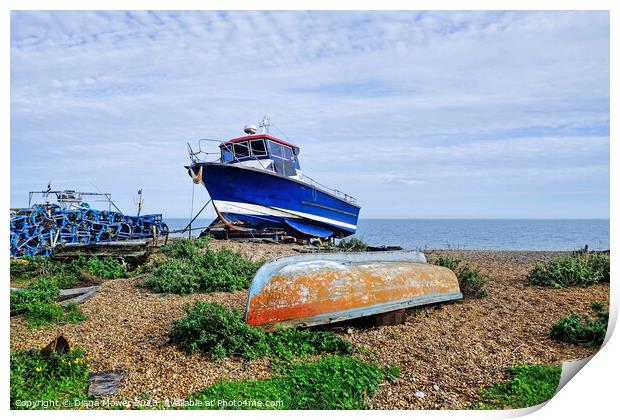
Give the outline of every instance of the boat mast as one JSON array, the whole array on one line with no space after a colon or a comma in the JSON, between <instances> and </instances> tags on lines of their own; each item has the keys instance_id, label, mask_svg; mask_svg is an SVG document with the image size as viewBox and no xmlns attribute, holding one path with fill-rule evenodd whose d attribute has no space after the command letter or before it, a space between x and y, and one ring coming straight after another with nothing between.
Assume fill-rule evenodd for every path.
<instances>
[{"instance_id":1,"label":"boat mast","mask_svg":"<svg viewBox=\"0 0 620 420\"><path fill-rule=\"evenodd\" d=\"M268 134L269 131L268 128L270 125L270 118L267 116L265 116L259 125L262 131L261 134Z\"/></svg>"}]
</instances>

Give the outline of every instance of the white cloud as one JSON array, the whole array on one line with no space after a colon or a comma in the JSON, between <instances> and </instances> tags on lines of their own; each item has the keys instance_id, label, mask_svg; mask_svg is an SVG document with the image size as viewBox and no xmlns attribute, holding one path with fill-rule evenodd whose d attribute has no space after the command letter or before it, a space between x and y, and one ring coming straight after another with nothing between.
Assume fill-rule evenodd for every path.
<instances>
[{"instance_id":1,"label":"white cloud","mask_svg":"<svg viewBox=\"0 0 620 420\"><path fill-rule=\"evenodd\" d=\"M537 186L550 192L573 191L571 173L583 173L587 183L581 190L608 188L609 72L609 16L607 12L338 12L13 12L11 32L12 203L21 203L26 192L49 179L96 178L118 196L142 186L163 192L152 200L152 210L184 216L187 206L167 197L187 195L185 142L207 137L224 139L240 134L242 125L268 114L302 149L302 166L312 175L326 176L323 182L356 192L363 206L378 207L375 191L356 184L351 175L365 171L384 174L382 179L398 180L402 188L447 187L428 182L428 177L470 179L473 173L503 179L521 170L521 184L514 180L514 187L524 191L535 177ZM587 206L575 196L575 215L607 216L609 199ZM23 170L37 161L38 171Z\"/></svg>"}]
</instances>

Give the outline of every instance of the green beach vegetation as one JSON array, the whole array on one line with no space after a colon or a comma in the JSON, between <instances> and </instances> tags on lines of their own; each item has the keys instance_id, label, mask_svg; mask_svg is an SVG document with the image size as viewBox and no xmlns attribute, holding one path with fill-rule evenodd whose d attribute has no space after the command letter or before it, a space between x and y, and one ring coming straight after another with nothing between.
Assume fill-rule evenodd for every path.
<instances>
[{"instance_id":1,"label":"green beach vegetation","mask_svg":"<svg viewBox=\"0 0 620 420\"><path fill-rule=\"evenodd\" d=\"M353 354L353 347L350 342L330 332L301 329L288 329L271 332L265 332L258 328L250 326L244 322L239 312L235 310L230 310L219 304L197 301L192 305L186 308L186 316L173 322L170 334L170 340L183 350L190 353L198 351L208 354L215 359L227 356L238 356L248 359L254 359L264 356L271 356L288 359L297 356L303 356L330 353L337 354Z\"/></svg>"},{"instance_id":2,"label":"green beach vegetation","mask_svg":"<svg viewBox=\"0 0 620 420\"><path fill-rule=\"evenodd\" d=\"M57 261L47 257L36 256L38 257L11 258L10 273L12 282L25 285L29 285L41 279L52 279L61 289L74 287L81 281L85 281L92 282L92 280L104 279L113 279L127 277L129 273L127 272L123 263L120 259L109 257L104 258L92 257L79 257L69 262Z\"/></svg>"},{"instance_id":3,"label":"green beach vegetation","mask_svg":"<svg viewBox=\"0 0 620 420\"><path fill-rule=\"evenodd\" d=\"M29 305L24 315L26 321L31 329L43 327L48 327L54 324L58 324L77 323L85 320L86 316L77 303L69 303L66 308L58 304L36 303Z\"/></svg>"},{"instance_id":4,"label":"green beach vegetation","mask_svg":"<svg viewBox=\"0 0 620 420\"><path fill-rule=\"evenodd\" d=\"M561 365L530 364L514 366L508 369L510 377L507 381L484 390L481 394L481 400L471 408L478 409L512 409L529 407L537 405L547 401L552 398L558 387L561 374Z\"/></svg>"},{"instance_id":5,"label":"green beach vegetation","mask_svg":"<svg viewBox=\"0 0 620 420\"><path fill-rule=\"evenodd\" d=\"M48 257L26 257L18 259L11 259L10 274L12 282L24 286L10 292L10 311L11 315L23 314L29 328L47 327L56 324L76 323L87 319L78 304L70 303L64 307L56 302L60 293L60 289L73 288L81 282L97 282L101 280L125 277L129 275L122 261L115 258L79 257L69 262L53 260Z\"/></svg>"},{"instance_id":6,"label":"green beach vegetation","mask_svg":"<svg viewBox=\"0 0 620 420\"><path fill-rule=\"evenodd\" d=\"M337 247L339 249L346 252L365 252L368 248L368 244L364 241L358 238L353 237L348 239L342 239L338 242Z\"/></svg>"},{"instance_id":7,"label":"green beach vegetation","mask_svg":"<svg viewBox=\"0 0 620 420\"><path fill-rule=\"evenodd\" d=\"M464 296L477 297L484 297L488 296L489 292L484 286L485 286L487 279L477 268L464 264L457 258L446 256L441 256L434 259L431 263L434 265L446 267L455 273L459 282L459 287Z\"/></svg>"},{"instance_id":8,"label":"green beach vegetation","mask_svg":"<svg viewBox=\"0 0 620 420\"><path fill-rule=\"evenodd\" d=\"M75 348L64 354L53 353L45 357L35 350L11 352L10 357L10 409L65 409L79 406L80 402L89 399L87 394L89 374L89 364L83 350L79 348Z\"/></svg>"},{"instance_id":9,"label":"green beach vegetation","mask_svg":"<svg viewBox=\"0 0 620 420\"><path fill-rule=\"evenodd\" d=\"M71 303L65 308L56 303L59 293L58 283L52 278L47 278L39 281L26 288L12 291L10 295L10 309L11 315L23 314L29 328L47 327L53 324L61 324L81 322L87 318L76 303Z\"/></svg>"},{"instance_id":10,"label":"green beach vegetation","mask_svg":"<svg viewBox=\"0 0 620 420\"><path fill-rule=\"evenodd\" d=\"M382 381L396 377L399 371L397 367L386 369L375 364L359 360L350 356L355 350L350 342L331 332L292 328L268 332L248 325L243 321L239 312L214 303L197 301L186 308L187 316L174 321L169 340L187 353L203 352L215 359L228 356L236 356L251 360L261 357L271 357L274 376L266 379L241 381L223 380L187 397L190 402L187 408L212 409L367 409L367 399L375 392ZM217 401L249 401L253 403L248 405L219 405ZM328 355L317 361L304 361L305 356Z\"/></svg>"},{"instance_id":11,"label":"green beach vegetation","mask_svg":"<svg viewBox=\"0 0 620 420\"><path fill-rule=\"evenodd\" d=\"M445 267L455 272L456 272L461 262L461 260L454 257L446 256L439 256L432 261L432 264L435 265Z\"/></svg>"},{"instance_id":12,"label":"green beach vegetation","mask_svg":"<svg viewBox=\"0 0 620 420\"><path fill-rule=\"evenodd\" d=\"M10 311L11 315L14 315L26 312L29 305L36 304L50 304L55 302L59 295L59 287L57 282L49 278L45 278L25 288L11 291L10 298Z\"/></svg>"},{"instance_id":13,"label":"green beach vegetation","mask_svg":"<svg viewBox=\"0 0 620 420\"><path fill-rule=\"evenodd\" d=\"M609 314L601 302L592 302L591 307L596 316L593 319L587 314L580 315L571 309L569 315L559 320L551 326L549 334L551 338L568 343L582 345L591 347L596 346L601 346L605 338L608 322Z\"/></svg>"},{"instance_id":14,"label":"green beach vegetation","mask_svg":"<svg viewBox=\"0 0 620 420\"><path fill-rule=\"evenodd\" d=\"M571 255L555 258L547 262L538 264L534 268L527 276L527 284L531 285L548 286L558 288L577 286L589 286L600 283L609 283L610 279L610 255L602 253L574 253Z\"/></svg>"},{"instance_id":15,"label":"green beach vegetation","mask_svg":"<svg viewBox=\"0 0 620 420\"><path fill-rule=\"evenodd\" d=\"M183 295L198 292L230 292L248 288L255 273L262 264L261 262L253 262L240 253L224 248L218 251L211 250L208 246L208 240L202 239L179 239L161 247L164 257L143 266L137 271L148 274L141 285L158 293L173 293Z\"/></svg>"},{"instance_id":16,"label":"green beach vegetation","mask_svg":"<svg viewBox=\"0 0 620 420\"><path fill-rule=\"evenodd\" d=\"M250 409L321 410L352 409L368 409L366 399L372 395L383 381L391 379L397 373L397 369L385 369L375 364L344 356L327 356L321 360L293 365L283 374L262 380L230 381L221 381L190 396L188 400L202 402L202 404L193 406L199 409L238 409L243 408ZM243 406L229 405L225 407L216 403L222 401L249 401L261 403L257 406L251 405Z\"/></svg>"}]
</instances>

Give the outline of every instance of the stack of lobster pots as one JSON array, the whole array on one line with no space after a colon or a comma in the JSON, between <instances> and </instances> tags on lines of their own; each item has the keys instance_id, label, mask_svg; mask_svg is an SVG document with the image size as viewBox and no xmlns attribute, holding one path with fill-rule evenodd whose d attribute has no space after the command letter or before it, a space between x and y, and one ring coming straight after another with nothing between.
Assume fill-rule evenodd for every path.
<instances>
[{"instance_id":1,"label":"stack of lobster pots","mask_svg":"<svg viewBox=\"0 0 620 420\"><path fill-rule=\"evenodd\" d=\"M82 243L93 243L143 239L147 239L168 234L168 226L163 222L161 214L137 216L126 216L119 212L93 209L89 208L63 208L57 205L36 205L30 208L18 209L12 209L10 216L10 253L12 257L35 256L49 256L55 246L59 244Z\"/></svg>"}]
</instances>

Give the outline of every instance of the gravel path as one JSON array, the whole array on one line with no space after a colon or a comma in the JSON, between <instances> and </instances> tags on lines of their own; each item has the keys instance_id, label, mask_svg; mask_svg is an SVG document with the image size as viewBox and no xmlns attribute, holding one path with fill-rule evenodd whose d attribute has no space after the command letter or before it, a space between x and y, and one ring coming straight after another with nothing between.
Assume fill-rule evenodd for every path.
<instances>
[{"instance_id":1,"label":"gravel path","mask_svg":"<svg viewBox=\"0 0 620 420\"><path fill-rule=\"evenodd\" d=\"M376 409L462 409L475 401L480 390L504 378L504 367L522 363L550 363L589 356L596 350L555 342L547 337L548 328L558 318L566 315L570 307L585 312L592 300L608 302L609 285L599 285L589 288L549 289L524 285L524 278L534 264L560 254L548 252L513 252L448 250L426 252L427 256L453 255L481 269L489 278L487 285L491 296L407 310L407 324L374 328L346 325L332 327L333 331L346 337L364 350L357 356L384 365L398 365L402 374L394 383L384 384L369 403ZM21 317L11 317L11 348L18 349L41 347L62 332L73 344L84 347L91 358L93 371L122 370L125 374L122 385L114 400L150 397L161 399L182 398L221 379L267 378L271 373L268 360L247 361L225 358L215 362L201 354L187 355L166 342L172 321L184 315L183 307L197 299L220 303L229 308L243 309L247 292L198 294L188 296L160 295L139 288L140 278L108 281L94 298L82 305L88 319L82 323L29 331ZM226 246L240 251L257 260L296 253L295 246L214 241L214 247ZM424 397L415 397L418 391L424 392Z\"/></svg>"}]
</instances>

